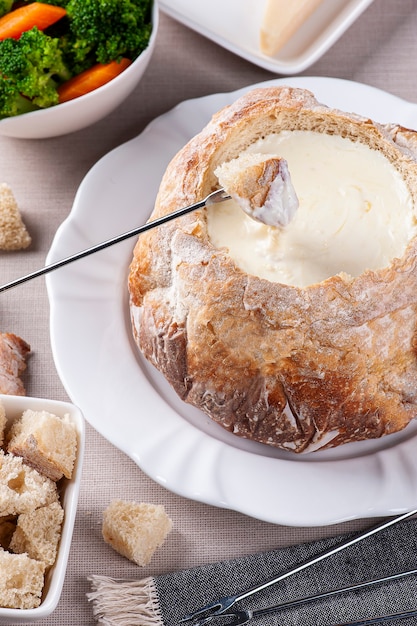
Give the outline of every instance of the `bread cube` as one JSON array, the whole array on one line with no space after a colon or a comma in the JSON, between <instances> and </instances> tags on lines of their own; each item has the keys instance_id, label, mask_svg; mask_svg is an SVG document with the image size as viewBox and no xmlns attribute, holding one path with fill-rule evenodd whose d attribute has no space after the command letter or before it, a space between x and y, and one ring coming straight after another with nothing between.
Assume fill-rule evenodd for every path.
<instances>
[{"instance_id":1,"label":"bread cube","mask_svg":"<svg viewBox=\"0 0 417 626\"><path fill-rule=\"evenodd\" d=\"M23 221L15 198L12 190L7 183L0 183L0 250L18 250L26 248L31 244L31 237Z\"/></svg>"},{"instance_id":2,"label":"bread cube","mask_svg":"<svg viewBox=\"0 0 417 626\"><path fill-rule=\"evenodd\" d=\"M43 562L47 568L55 563L61 533L61 529L64 516L64 512L59 502L55 502L47 506L39 508L30 513L22 514L18 517L17 525L10 542L9 549L15 553L27 553L30 558Z\"/></svg>"},{"instance_id":3,"label":"bread cube","mask_svg":"<svg viewBox=\"0 0 417 626\"><path fill-rule=\"evenodd\" d=\"M0 605L6 608L29 609L35 608L39 606L41 602L41 596L44 583L44 577L45 565L38 561L31 559L25 554L13 554L1 549L0 550Z\"/></svg>"},{"instance_id":4,"label":"bread cube","mask_svg":"<svg viewBox=\"0 0 417 626\"><path fill-rule=\"evenodd\" d=\"M165 540L172 527L172 523L163 506L151 504L120 500L113 500L104 512L103 517L102 534L105 542L122 555L141 566L148 565L155 551Z\"/></svg>"},{"instance_id":5,"label":"bread cube","mask_svg":"<svg viewBox=\"0 0 417 626\"><path fill-rule=\"evenodd\" d=\"M56 485L53 481L42 475L34 469L24 464L21 458L9 453L6 454L0 449L0 516L13 515L17 515L30 512L41 506L44 506L58 500L58 495Z\"/></svg>"},{"instance_id":6,"label":"bread cube","mask_svg":"<svg viewBox=\"0 0 417 626\"><path fill-rule=\"evenodd\" d=\"M13 424L9 434L8 451L22 458L26 463L54 481L58 481L64 476L69 479L71 478L76 457L77 447L77 437L76 430L72 422L65 417L61 418L46 411L34 411L29 409L23 412L22 417Z\"/></svg>"}]
</instances>

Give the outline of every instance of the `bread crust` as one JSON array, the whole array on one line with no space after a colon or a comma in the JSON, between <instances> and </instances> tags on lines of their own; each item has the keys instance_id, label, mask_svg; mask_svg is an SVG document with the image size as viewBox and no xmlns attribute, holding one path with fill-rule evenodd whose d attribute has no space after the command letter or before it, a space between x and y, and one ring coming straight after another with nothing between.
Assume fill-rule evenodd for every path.
<instances>
[{"instance_id":1,"label":"bread crust","mask_svg":"<svg viewBox=\"0 0 417 626\"><path fill-rule=\"evenodd\" d=\"M129 275L130 303L133 335L144 356L164 375L179 396L237 435L298 453L373 438L401 430L417 415L417 366L416 349L417 273L416 269L417 237L411 240L402 258L377 271L366 271L356 278L341 274L301 289L249 275L237 267L225 250L215 248L209 240L204 210L200 210L141 235L135 247ZM417 207L417 133L394 125L380 125L368 119L329 108L319 103L309 91L287 87L271 87L252 90L214 115L210 123L177 154L167 168L160 187L152 219L200 200L216 188L215 168L223 162L234 158L260 137L285 129L306 130L342 135L382 152L400 172Z\"/></svg>"}]
</instances>

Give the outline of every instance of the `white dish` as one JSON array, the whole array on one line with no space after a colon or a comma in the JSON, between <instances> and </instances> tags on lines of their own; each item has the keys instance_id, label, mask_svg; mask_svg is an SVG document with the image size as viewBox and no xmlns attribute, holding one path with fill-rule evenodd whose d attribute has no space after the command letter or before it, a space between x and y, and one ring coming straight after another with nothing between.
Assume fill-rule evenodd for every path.
<instances>
[{"instance_id":1,"label":"white dish","mask_svg":"<svg viewBox=\"0 0 417 626\"><path fill-rule=\"evenodd\" d=\"M272 72L288 75L299 73L313 64L333 45L374 0L324 0L317 10L303 25L283 49L274 58L261 53L259 46L259 33L266 0L213 0L206 2L191 0L160 0L160 7L162 11L230 51L255 64Z\"/></svg>"},{"instance_id":2,"label":"white dish","mask_svg":"<svg viewBox=\"0 0 417 626\"><path fill-rule=\"evenodd\" d=\"M47 275L47 284L51 307L51 335L53 354L60 377L70 397L82 409L86 419L104 436L127 454L152 478L170 490L192 499L235 510L269 522L301 526L325 525L355 518L387 515L415 508L417 488L416 422L401 433L376 441L348 445L302 457L234 437L198 411L180 401L162 377L141 358L131 336L126 279L134 242L127 240ZM213 95L185 102L153 121L141 135L109 153L94 166L81 184L70 215L58 231L47 259L50 263L133 228L144 222L150 214L161 177L171 157L206 124L212 113L236 99L246 90ZM308 88L324 103L363 114L382 122L396 121L410 127L417 126L417 107L377 89L343 80L324 78L294 78L266 82L261 85L286 84Z\"/></svg>"},{"instance_id":3,"label":"white dish","mask_svg":"<svg viewBox=\"0 0 417 626\"><path fill-rule=\"evenodd\" d=\"M0 120L0 136L30 139L49 138L68 134L82 129L99 121L116 109L131 93L137 86L148 66L155 47L159 22L159 10L157 0L155 0L152 13L152 33L147 47L131 65L115 78L106 84L95 90L82 96L61 104L51 107Z\"/></svg>"},{"instance_id":4,"label":"white dish","mask_svg":"<svg viewBox=\"0 0 417 626\"><path fill-rule=\"evenodd\" d=\"M67 402L63 402L47 399L24 396L16 396L0 395L1 402L5 409L8 426L20 417L23 412L28 409L36 411L46 410L60 417L68 415L70 420L75 426L78 436L77 458L71 479L63 478L60 482L60 500L65 512L57 558L53 566L46 574L41 603L39 607L32 609L20 609L0 608L0 624L8 624L35 622L52 614L59 602L66 573L76 514L81 480L85 441L85 427L83 415L77 407Z\"/></svg>"}]
</instances>

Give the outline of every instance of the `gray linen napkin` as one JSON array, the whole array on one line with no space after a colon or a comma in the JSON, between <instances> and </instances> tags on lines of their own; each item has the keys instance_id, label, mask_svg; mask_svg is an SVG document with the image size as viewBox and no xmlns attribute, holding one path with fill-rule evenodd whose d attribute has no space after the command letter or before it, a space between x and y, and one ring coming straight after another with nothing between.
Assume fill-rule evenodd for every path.
<instances>
[{"instance_id":1,"label":"gray linen napkin","mask_svg":"<svg viewBox=\"0 0 417 626\"><path fill-rule=\"evenodd\" d=\"M94 615L98 623L110 626L177 626L183 616L223 596L236 594L275 577L323 553L355 534L351 534L307 543L202 566L132 582L115 580L100 576L90 576L92 592L86 595L92 603ZM234 608L257 609L336 588L417 568L417 519L413 519L397 524L350 547L242 601ZM387 583L321 600L251 620L250 624L254 626L328 626L417 608L417 574ZM417 624L417 617L399 620L395 619L384 622L386 626L409 626ZM213 626L219 626L226 623L219 620L212 622Z\"/></svg>"}]
</instances>

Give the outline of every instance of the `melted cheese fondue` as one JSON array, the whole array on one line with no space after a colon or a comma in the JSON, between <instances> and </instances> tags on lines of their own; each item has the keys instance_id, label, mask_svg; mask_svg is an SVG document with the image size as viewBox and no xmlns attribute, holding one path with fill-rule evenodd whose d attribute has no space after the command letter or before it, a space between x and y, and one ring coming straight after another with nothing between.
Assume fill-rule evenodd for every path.
<instances>
[{"instance_id":1,"label":"melted cheese fondue","mask_svg":"<svg viewBox=\"0 0 417 626\"><path fill-rule=\"evenodd\" d=\"M301 287L321 281L342 271L355 277L367 269L373 270L387 266L394 257L401 257L410 239L417 231L412 199L406 185L398 171L382 154L350 139L308 131L285 131L269 136L253 144L248 151L275 154L287 159L293 184L299 200L298 212L288 226L281 228L264 225L250 218L232 200L210 207L207 211L209 238L216 247L226 248L238 266L247 273L274 281Z\"/></svg>"}]
</instances>

